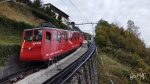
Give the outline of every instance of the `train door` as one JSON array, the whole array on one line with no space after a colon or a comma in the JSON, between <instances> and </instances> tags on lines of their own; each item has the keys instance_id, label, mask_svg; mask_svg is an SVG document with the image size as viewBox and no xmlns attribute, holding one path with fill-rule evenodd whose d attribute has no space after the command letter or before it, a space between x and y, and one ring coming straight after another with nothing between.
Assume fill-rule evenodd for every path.
<instances>
[{"instance_id":1,"label":"train door","mask_svg":"<svg viewBox=\"0 0 150 84\"><path fill-rule=\"evenodd\" d=\"M84 36L80 31L79 36L80 47L82 45L83 41L83 36Z\"/></svg>"},{"instance_id":2,"label":"train door","mask_svg":"<svg viewBox=\"0 0 150 84\"><path fill-rule=\"evenodd\" d=\"M65 32L63 30L62 35L62 46L61 46L63 50L64 52L65 50L65 46L66 48L65 43Z\"/></svg>"},{"instance_id":3,"label":"train door","mask_svg":"<svg viewBox=\"0 0 150 84\"><path fill-rule=\"evenodd\" d=\"M69 31L68 34L69 38L68 36L68 42L67 45L68 43L67 47L68 45L68 50L71 49L73 44L72 39L72 32Z\"/></svg>"},{"instance_id":4,"label":"train door","mask_svg":"<svg viewBox=\"0 0 150 84\"><path fill-rule=\"evenodd\" d=\"M68 44L68 34L69 33L65 32L65 51L67 51L68 47L67 42Z\"/></svg>"},{"instance_id":5,"label":"train door","mask_svg":"<svg viewBox=\"0 0 150 84\"><path fill-rule=\"evenodd\" d=\"M77 44L79 44L79 33L77 33Z\"/></svg>"},{"instance_id":6,"label":"train door","mask_svg":"<svg viewBox=\"0 0 150 84\"><path fill-rule=\"evenodd\" d=\"M51 54L50 54L52 57L55 56L56 52L57 54L58 46L57 33L57 31L53 31L53 33L51 34L53 34L52 38L51 47Z\"/></svg>"},{"instance_id":7,"label":"train door","mask_svg":"<svg viewBox=\"0 0 150 84\"><path fill-rule=\"evenodd\" d=\"M57 54L58 54L63 51L62 48L61 44L62 45L61 32L60 31L57 31L57 38L58 44L57 48L58 46L57 50Z\"/></svg>"},{"instance_id":8,"label":"train door","mask_svg":"<svg viewBox=\"0 0 150 84\"><path fill-rule=\"evenodd\" d=\"M73 39L72 37L73 47L75 47L75 33L73 33Z\"/></svg>"},{"instance_id":9,"label":"train door","mask_svg":"<svg viewBox=\"0 0 150 84\"><path fill-rule=\"evenodd\" d=\"M45 45L44 49L46 58L50 58L51 54L51 42L52 44L51 40L51 36L52 36L50 32L46 31L45 41Z\"/></svg>"},{"instance_id":10,"label":"train door","mask_svg":"<svg viewBox=\"0 0 150 84\"><path fill-rule=\"evenodd\" d=\"M78 45L77 44L76 31L74 34L74 39L75 45L74 46Z\"/></svg>"}]
</instances>

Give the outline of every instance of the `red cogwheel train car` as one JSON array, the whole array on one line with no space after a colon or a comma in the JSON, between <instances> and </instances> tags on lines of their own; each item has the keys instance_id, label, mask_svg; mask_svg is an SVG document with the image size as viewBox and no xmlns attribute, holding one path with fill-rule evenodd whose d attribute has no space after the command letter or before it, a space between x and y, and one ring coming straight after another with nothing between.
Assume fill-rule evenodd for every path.
<instances>
[{"instance_id":1,"label":"red cogwheel train car","mask_svg":"<svg viewBox=\"0 0 150 84\"><path fill-rule=\"evenodd\" d=\"M27 29L23 31L22 40L22 42L20 54L20 60L23 61L44 61L49 59L53 59L55 57L74 49L82 45L83 41L83 37L84 37L82 32L77 31L73 31L60 29L45 27L41 27L43 28L39 28Z\"/></svg>"}]
</instances>

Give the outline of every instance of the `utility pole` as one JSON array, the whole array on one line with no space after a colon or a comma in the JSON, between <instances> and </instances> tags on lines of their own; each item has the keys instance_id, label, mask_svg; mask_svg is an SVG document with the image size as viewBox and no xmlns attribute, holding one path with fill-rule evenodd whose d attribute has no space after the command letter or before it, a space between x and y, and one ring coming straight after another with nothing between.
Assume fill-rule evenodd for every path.
<instances>
[{"instance_id":1,"label":"utility pole","mask_svg":"<svg viewBox=\"0 0 150 84\"><path fill-rule=\"evenodd\" d=\"M94 23L90 22L92 23L87 23L75 24L76 25L82 25L91 24L92 26L92 31L91 40L94 41L94 30L93 26L94 24L98 24L99 23Z\"/></svg>"}]
</instances>

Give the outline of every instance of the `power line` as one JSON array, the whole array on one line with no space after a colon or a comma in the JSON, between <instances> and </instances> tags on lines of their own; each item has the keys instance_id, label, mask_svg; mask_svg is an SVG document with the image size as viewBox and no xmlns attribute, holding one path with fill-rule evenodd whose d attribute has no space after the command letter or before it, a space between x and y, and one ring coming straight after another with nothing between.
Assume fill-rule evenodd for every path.
<instances>
[{"instance_id":1,"label":"power line","mask_svg":"<svg viewBox=\"0 0 150 84\"><path fill-rule=\"evenodd\" d=\"M79 14L79 13L71 3L70 5L70 1L62 0L64 1L61 0L60 2L63 4L65 4L65 6L70 6L68 7L73 8L76 10L68 13L68 14L72 16L71 17L76 15ZM69 19L69 23L70 22L73 20ZM70 9L72 10L74 9Z\"/></svg>"},{"instance_id":2,"label":"power line","mask_svg":"<svg viewBox=\"0 0 150 84\"><path fill-rule=\"evenodd\" d=\"M75 24L76 25L82 25L91 24L92 26L92 35L91 39L93 42L94 38L94 30L93 26L94 24L98 24L99 23L94 23L90 22L92 23L87 23Z\"/></svg>"},{"instance_id":3,"label":"power line","mask_svg":"<svg viewBox=\"0 0 150 84\"><path fill-rule=\"evenodd\" d=\"M83 15L86 20L90 22L85 16L75 5L71 0L69 0L72 5L73 3L73 5L79 12L80 13Z\"/></svg>"}]
</instances>

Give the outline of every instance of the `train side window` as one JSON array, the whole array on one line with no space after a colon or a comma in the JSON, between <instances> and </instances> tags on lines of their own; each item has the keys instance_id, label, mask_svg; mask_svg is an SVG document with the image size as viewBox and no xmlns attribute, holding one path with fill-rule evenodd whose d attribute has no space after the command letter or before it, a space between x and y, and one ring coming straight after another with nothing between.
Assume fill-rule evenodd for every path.
<instances>
[{"instance_id":1,"label":"train side window","mask_svg":"<svg viewBox=\"0 0 150 84\"><path fill-rule=\"evenodd\" d=\"M77 33L76 32L76 41L78 37Z\"/></svg>"},{"instance_id":2,"label":"train side window","mask_svg":"<svg viewBox=\"0 0 150 84\"><path fill-rule=\"evenodd\" d=\"M67 42L68 38L68 33L66 31L65 35L65 39Z\"/></svg>"},{"instance_id":3,"label":"train side window","mask_svg":"<svg viewBox=\"0 0 150 84\"><path fill-rule=\"evenodd\" d=\"M76 39L76 32L74 35L75 41Z\"/></svg>"},{"instance_id":4,"label":"train side window","mask_svg":"<svg viewBox=\"0 0 150 84\"><path fill-rule=\"evenodd\" d=\"M78 36L76 32L76 41L78 38Z\"/></svg>"},{"instance_id":5,"label":"train side window","mask_svg":"<svg viewBox=\"0 0 150 84\"><path fill-rule=\"evenodd\" d=\"M80 35L80 38L82 38L82 33L78 34Z\"/></svg>"},{"instance_id":6,"label":"train side window","mask_svg":"<svg viewBox=\"0 0 150 84\"><path fill-rule=\"evenodd\" d=\"M55 31L54 30L53 37L56 41L57 39L57 32Z\"/></svg>"},{"instance_id":7,"label":"train side window","mask_svg":"<svg viewBox=\"0 0 150 84\"><path fill-rule=\"evenodd\" d=\"M82 34L82 38L84 38L84 34Z\"/></svg>"},{"instance_id":8,"label":"train side window","mask_svg":"<svg viewBox=\"0 0 150 84\"><path fill-rule=\"evenodd\" d=\"M46 33L46 41L50 41L51 39L51 33L47 32Z\"/></svg>"},{"instance_id":9,"label":"train side window","mask_svg":"<svg viewBox=\"0 0 150 84\"><path fill-rule=\"evenodd\" d=\"M25 31L24 39L26 43L27 42L32 41L32 32L34 31Z\"/></svg>"},{"instance_id":10,"label":"train side window","mask_svg":"<svg viewBox=\"0 0 150 84\"><path fill-rule=\"evenodd\" d=\"M71 32L70 31L70 36L72 42L72 40L73 36Z\"/></svg>"},{"instance_id":11,"label":"train side window","mask_svg":"<svg viewBox=\"0 0 150 84\"><path fill-rule=\"evenodd\" d=\"M72 33L72 41L74 38L74 33Z\"/></svg>"},{"instance_id":12,"label":"train side window","mask_svg":"<svg viewBox=\"0 0 150 84\"><path fill-rule=\"evenodd\" d=\"M61 33L59 32L57 32L58 40L57 38L58 42L61 42Z\"/></svg>"},{"instance_id":13,"label":"train side window","mask_svg":"<svg viewBox=\"0 0 150 84\"><path fill-rule=\"evenodd\" d=\"M70 32L68 32L68 38L70 38Z\"/></svg>"},{"instance_id":14,"label":"train side window","mask_svg":"<svg viewBox=\"0 0 150 84\"><path fill-rule=\"evenodd\" d=\"M62 34L62 38L65 39L65 32L63 30Z\"/></svg>"}]
</instances>

